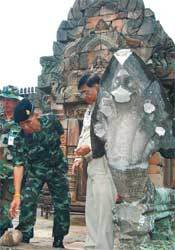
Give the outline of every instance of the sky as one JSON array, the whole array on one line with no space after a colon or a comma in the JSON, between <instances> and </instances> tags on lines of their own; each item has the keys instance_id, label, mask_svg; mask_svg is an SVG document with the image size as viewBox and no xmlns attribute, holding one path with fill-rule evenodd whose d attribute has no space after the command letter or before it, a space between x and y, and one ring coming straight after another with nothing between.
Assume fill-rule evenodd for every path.
<instances>
[{"instance_id":1,"label":"sky","mask_svg":"<svg viewBox=\"0 0 175 250\"><path fill-rule=\"evenodd\" d=\"M62 20L66 20L69 11L75 0L0 0L0 79L0 88L4 85L11 84L20 87L37 86L37 78L41 71L41 67L38 59L42 56L52 56L53 54L52 47L53 43L56 39L56 32ZM168 35L175 41L175 20L174 16L175 0L145 0L145 6L152 9L155 13L156 17L161 23Z\"/></svg>"}]
</instances>

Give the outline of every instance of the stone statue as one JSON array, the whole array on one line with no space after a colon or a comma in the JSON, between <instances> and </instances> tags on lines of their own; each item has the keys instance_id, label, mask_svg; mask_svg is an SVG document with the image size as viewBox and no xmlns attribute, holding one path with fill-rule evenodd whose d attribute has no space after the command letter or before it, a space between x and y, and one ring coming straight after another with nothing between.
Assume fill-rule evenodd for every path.
<instances>
[{"instance_id":1,"label":"stone statue","mask_svg":"<svg viewBox=\"0 0 175 250\"><path fill-rule=\"evenodd\" d=\"M22 233L18 230L14 229L10 231L6 231L0 239L0 246L8 246L8 247L20 245L18 244L21 242L22 238Z\"/></svg>"},{"instance_id":2,"label":"stone statue","mask_svg":"<svg viewBox=\"0 0 175 250\"><path fill-rule=\"evenodd\" d=\"M101 77L110 61L108 69L103 77L103 88L100 93L94 116L95 131L94 135L94 148L98 147L96 154L106 153L108 158L116 185L123 197L124 203L118 205L117 210L116 220L121 230L120 242L123 249L136 249L135 245L140 246L147 239L163 238L169 239L171 235L170 223L174 213L174 191L165 189L155 189L149 180L147 173L147 161L152 152L160 148L166 157L175 154L174 150L166 151L175 144L172 134L172 126L175 132L175 118L172 125L172 116L175 111L175 46L172 40L166 33L152 10L145 8L143 0L76 0L69 13L67 20L62 22L58 28L56 40L53 44L53 55L49 57L43 57L40 62L43 69L39 77L38 86L44 93L51 96L52 107L63 105L66 116L77 118L77 109L81 104L76 88L77 82L84 73L98 73ZM131 49L124 52L123 61L119 62L119 55L112 55L121 49ZM156 209L161 212L161 218L155 213ZM169 96L168 101L164 92ZM171 213L169 207L172 207Z\"/></svg>"},{"instance_id":3,"label":"stone statue","mask_svg":"<svg viewBox=\"0 0 175 250\"><path fill-rule=\"evenodd\" d=\"M148 69L142 59L129 49L124 49L115 52L102 78L102 86L99 93L92 117L92 148L94 157L98 157L106 154L110 169L118 192L122 198L124 202L116 206L115 221L120 228L120 249L149 249L149 244L152 243L151 239L171 239L172 235L171 222L175 214L175 191L168 189L156 189L150 181L147 172L148 164L148 160L152 153L162 148L175 148L175 139L172 134L172 121L173 109L160 83Z\"/></svg>"}]
</instances>

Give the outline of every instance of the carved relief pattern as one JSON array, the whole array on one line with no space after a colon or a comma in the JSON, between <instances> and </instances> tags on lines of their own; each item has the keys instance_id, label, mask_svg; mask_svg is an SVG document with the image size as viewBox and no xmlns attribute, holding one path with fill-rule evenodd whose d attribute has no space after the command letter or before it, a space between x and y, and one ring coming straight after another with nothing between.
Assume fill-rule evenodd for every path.
<instances>
[{"instance_id":1,"label":"carved relief pattern","mask_svg":"<svg viewBox=\"0 0 175 250\"><path fill-rule=\"evenodd\" d=\"M175 47L173 42L164 31L161 25L155 18L154 14L150 9L146 9L142 0L115 0L111 1L105 0L76 0L68 15L68 19L60 24L57 33L57 38L53 45L53 55L48 57L42 57L40 61L42 68L42 72L38 79L38 87L45 93L51 96L51 109L55 111L62 120L76 118L82 120L86 105L82 106L78 93L77 87L77 83L80 77L86 72L102 75L114 52L123 48L129 48L137 54L146 64L148 69L152 71L165 87L171 99L172 93L172 89L174 77L175 53ZM72 157L70 151L72 146L67 144L63 146L68 158ZM70 175L71 190L76 191L76 180ZM59 105L62 105L61 110ZM78 122L77 129L79 129Z\"/></svg>"}]
</instances>

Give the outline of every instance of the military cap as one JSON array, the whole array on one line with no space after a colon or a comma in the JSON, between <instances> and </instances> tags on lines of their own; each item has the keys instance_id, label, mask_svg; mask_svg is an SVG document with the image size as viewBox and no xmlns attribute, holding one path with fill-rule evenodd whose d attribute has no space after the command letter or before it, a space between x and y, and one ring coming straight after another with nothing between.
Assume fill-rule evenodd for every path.
<instances>
[{"instance_id":1,"label":"military cap","mask_svg":"<svg viewBox=\"0 0 175 250\"><path fill-rule=\"evenodd\" d=\"M20 100L23 98L19 95L19 91L17 87L10 85L6 85L8 86L4 86L0 94L0 98L6 98L11 99Z\"/></svg>"},{"instance_id":2,"label":"military cap","mask_svg":"<svg viewBox=\"0 0 175 250\"><path fill-rule=\"evenodd\" d=\"M14 121L18 123L22 121L24 121L28 119L33 112L34 108L31 102L26 98L23 99L23 100L18 103L14 111Z\"/></svg>"}]
</instances>

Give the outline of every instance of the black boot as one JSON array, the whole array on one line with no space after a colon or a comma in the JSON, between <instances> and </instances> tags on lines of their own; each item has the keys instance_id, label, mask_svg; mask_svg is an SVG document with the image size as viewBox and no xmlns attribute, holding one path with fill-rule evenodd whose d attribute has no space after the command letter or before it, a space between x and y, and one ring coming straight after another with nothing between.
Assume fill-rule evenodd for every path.
<instances>
[{"instance_id":1,"label":"black boot","mask_svg":"<svg viewBox=\"0 0 175 250\"><path fill-rule=\"evenodd\" d=\"M30 239L33 238L33 227L29 232L25 233L27 232L23 232L22 228L20 228L19 224L15 229L19 230L20 232L21 230L22 236L22 242L28 244L30 243Z\"/></svg>"},{"instance_id":2,"label":"black boot","mask_svg":"<svg viewBox=\"0 0 175 250\"><path fill-rule=\"evenodd\" d=\"M30 243L30 237L27 235L23 233L22 234L22 242L28 244Z\"/></svg>"},{"instance_id":3,"label":"black boot","mask_svg":"<svg viewBox=\"0 0 175 250\"><path fill-rule=\"evenodd\" d=\"M5 232L6 230L7 232L8 228L6 228L1 230L0 231L0 238Z\"/></svg>"},{"instance_id":4,"label":"black boot","mask_svg":"<svg viewBox=\"0 0 175 250\"><path fill-rule=\"evenodd\" d=\"M56 248L64 248L63 241L63 237L54 237L53 247Z\"/></svg>"},{"instance_id":5,"label":"black boot","mask_svg":"<svg viewBox=\"0 0 175 250\"><path fill-rule=\"evenodd\" d=\"M23 237L22 240L23 243L29 244L30 242L30 238L27 238Z\"/></svg>"}]
</instances>

